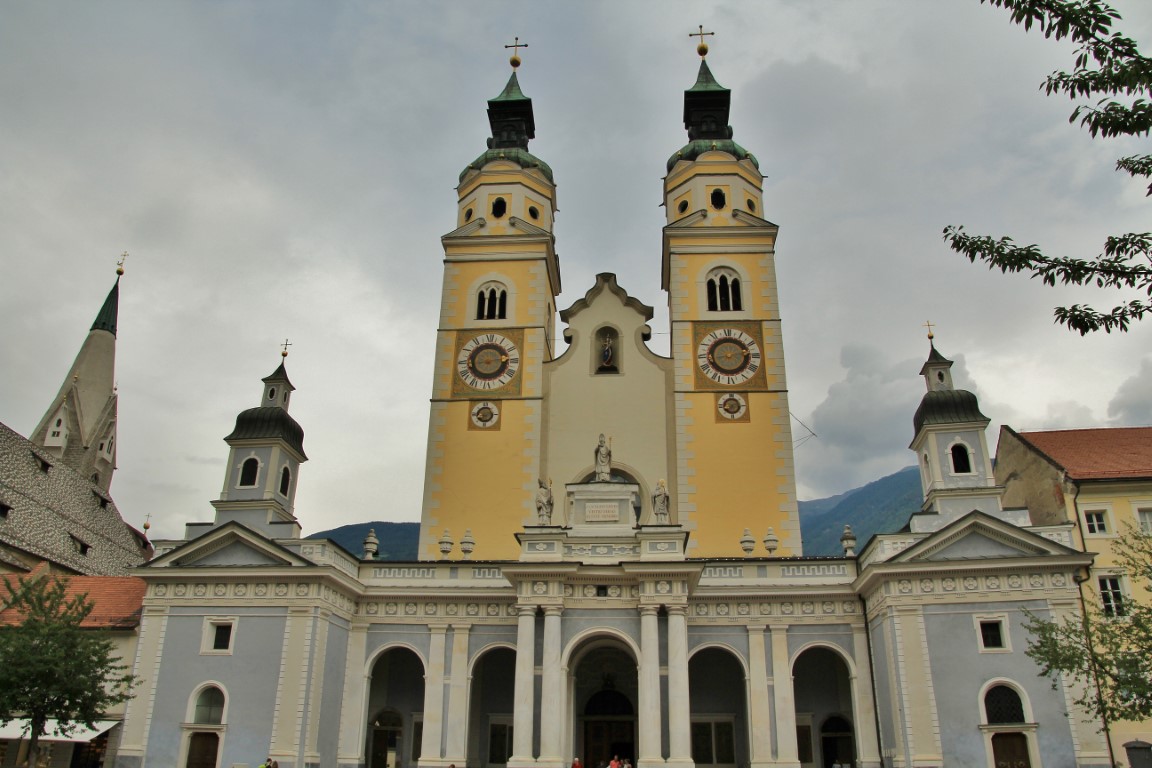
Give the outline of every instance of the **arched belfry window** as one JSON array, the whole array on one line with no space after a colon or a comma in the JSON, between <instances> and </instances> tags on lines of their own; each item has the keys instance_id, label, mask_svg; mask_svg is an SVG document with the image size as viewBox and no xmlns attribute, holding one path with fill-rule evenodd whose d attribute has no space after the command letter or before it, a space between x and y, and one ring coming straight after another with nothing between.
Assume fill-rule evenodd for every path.
<instances>
[{"instance_id":1,"label":"arched belfry window","mask_svg":"<svg viewBox=\"0 0 1152 768\"><path fill-rule=\"evenodd\" d=\"M256 485L259 467L259 461L254 457L244 460L240 474L239 485L248 487Z\"/></svg>"},{"instance_id":2,"label":"arched belfry window","mask_svg":"<svg viewBox=\"0 0 1152 768\"><path fill-rule=\"evenodd\" d=\"M971 458L969 454L968 446L962 443L957 443L952 445L950 449L951 459L954 474L972 474L972 465Z\"/></svg>"},{"instance_id":3,"label":"arched belfry window","mask_svg":"<svg viewBox=\"0 0 1152 768\"><path fill-rule=\"evenodd\" d=\"M507 288L503 283L492 281L481 286L477 292L476 311L476 319L481 320L506 319L507 315Z\"/></svg>"},{"instance_id":4,"label":"arched belfry window","mask_svg":"<svg viewBox=\"0 0 1152 768\"><path fill-rule=\"evenodd\" d=\"M291 485L291 470L286 466L282 469L280 481L279 492L282 496L287 496Z\"/></svg>"},{"instance_id":5,"label":"arched belfry window","mask_svg":"<svg viewBox=\"0 0 1152 768\"><path fill-rule=\"evenodd\" d=\"M743 311L742 301L741 282L739 275L733 269L723 267L711 270L707 276L707 307L709 311Z\"/></svg>"}]
</instances>

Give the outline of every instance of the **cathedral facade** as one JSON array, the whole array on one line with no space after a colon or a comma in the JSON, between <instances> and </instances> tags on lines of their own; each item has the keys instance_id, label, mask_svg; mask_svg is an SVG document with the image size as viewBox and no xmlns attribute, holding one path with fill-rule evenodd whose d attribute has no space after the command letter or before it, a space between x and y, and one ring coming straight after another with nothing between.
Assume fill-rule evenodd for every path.
<instances>
[{"instance_id":1,"label":"cathedral facade","mask_svg":"<svg viewBox=\"0 0 1152 768\"><path fill-rule=\"evenodd\" d=\"M189 527L185 541L157 542L157 556L136 572L147 582L134 665L139 684L121 726L115 763L119 768L255 766L269 756L285 768L554 768L626 758L638 767L1107 766L1107 747L1066 686L1053 690L1025 654L1024 611L1053 617L1079 611L1076 579L1092 558L1072 548L1068 524L1031 527L1025 511L1003 509L976 396L952 387L949 361L931 346L913 443L925 492L924 506L902 533L875 536L861 548L846 528L842 557L804 557L800 539L775 266L777 227L766 218L758 161L731 138L730 97L702 59L697 82L683 94L688 142L667 160L661 282L669 303L672 340L668 358L648 349L652 311L604 272L578 301L559 311L560 267L554 246L555 185L550 167L528 151L535 116L514 72L502 93L487 103L493 137L459 178L457 228L443 237L444 264L418 562L378 562L373 535L353 554L328 541L301 539L294 498L305 460L303 430L288 412L293 388L283 364L262 382L258 404L238 415L214 520ZM557 314L567 347L555 348Z\"/></svg>"}]
</instances>

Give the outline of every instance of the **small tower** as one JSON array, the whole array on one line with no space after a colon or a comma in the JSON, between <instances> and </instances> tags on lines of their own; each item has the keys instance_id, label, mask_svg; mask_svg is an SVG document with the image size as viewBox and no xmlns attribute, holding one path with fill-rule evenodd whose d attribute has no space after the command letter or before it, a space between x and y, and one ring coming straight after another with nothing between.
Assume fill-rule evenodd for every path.
<instances>
[{"instance_id":1,"label":"small tower","mask_svg":"<svg viewBox=\"0 0 1152 768\"><path fill-rule=\"evenodd\" d=\"M96 318L59 391L30 437L32 442L58 457L65 464L89 479L102 491L108 492L116 461L117 396L115 382L115 357L120 277L124 272L122 259L117 268L117 277Z\"/></svg>"},{"instance_id":2,"label":"small tower","mask_svg":"<svg viewBox=\"0 0 1152 768\"><path fill-rule=\"evenodd\" d=\"M986 437L986 429L991 420L980 411L976 395L971 392L954 388L950 370L953 363L935 349L933 333L929 332L930 353L921 370L927 389L914 416L915 435L910 447L917 455L921 475L924 501L920 512L913 515L909 524L913 532L934 531L972 511L979 511L1000 518L1002 487L996 487Z\"/></svg>"},{"instance_id":3,"label":"small tower","mask_svg":"<svg viewBox=\"0 0 1152 768\"><path fill-rule=\"evenodd\" d=\"M239 522L272 538L299 538L300 527L294 515L294 502L300 465L307 460L303 446L304 430L288 413L290 395L294 390L282 362L276 370L264 379L260 404L238 414L234 430L225 439L230 448L223 488L219 499L212 502L216 510L215 526L231 521Z\"/></svg>"}]
</instances>

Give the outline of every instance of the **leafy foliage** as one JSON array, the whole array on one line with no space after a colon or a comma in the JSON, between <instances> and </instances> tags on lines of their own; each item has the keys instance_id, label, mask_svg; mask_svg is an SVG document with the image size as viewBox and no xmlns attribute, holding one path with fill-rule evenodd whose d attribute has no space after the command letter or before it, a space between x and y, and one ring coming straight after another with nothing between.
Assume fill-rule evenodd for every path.
<instances>
[{"instance_id":1,"label":"leafy foliage","mask_svg":"<svg viewBox=\"0 0 1152 768\"><path fill-rule=\"evenodd\" d=\"M1079 121L1093 137L1148 136L1152 126L1152 60L1140 54L1136 42L1111 29L1114 22L1122 20L1119 14L1102 0L980 0L1009 10L1013 21L1028 30L1036 25L1047 38L1068 39L1078 44L1073 71L1051 73L1043 86L1046 94L1063 94L1074 100L1096 98L1095 103L1078 103L1068 121ZM1065 284L1119 289L1135 289L1152 299L1152 233L1133 233L1107 237L1103 253L1091 259L1045 256L1036 244L1019 246L1009 237L996 238L968 234L962 226L947 226L943 234L950 247L975 262L979 260L1005 273L1028 272L1048 285ZM1127 330L1130 324L1152 312L1152 300L1140 299L1126 300L1105 312L1083 304L1055 308L1056 321L1083 335L1093 331ZM1116 168L1135 177L1152 178L1152 155L1137 155L1118 159Z\"/></svg>"},{"instance_id":2,"label":"leafy foliage","mask_svg":"<svg viewBox=\"0 0 1152 768\"><path fill-rule=\"evenodd\" d=\"M45 734L47 719L58 720L61 733L69 734L82 725L92 727L108 708L128 700L134 679L114 653L113 643L107 633L81 627L82 623L94 608L85 594L68 597L66 578L49 577L5 580L8 608L22 616L19 625L0 627L0 724L19 717L30 720L29 747L29 765L37 764L39 738Z\"/></svg>"},{"instance_id":3,"label":"leafy foliage","mask_svg":"<svg viewBox=\"0 0 1152 768\"><path fill-rule=\"evenodd\" d=\"M1031 615L1025 626L1031 635L1026 653L1041 666L1042 674L1052 677L1054 689L1062 676L1077 682L1077 703L1088 712L1107 722L1122 720L1142 720L1152 717L1152 606L1133 601L1124 603L1123 617L1107 616L1094 604L1081 616L1052 621ZM1116 545L1116 550L1129 576L1152 591L1152 537L1129 527Z\"/></svg>"}]
</instances>

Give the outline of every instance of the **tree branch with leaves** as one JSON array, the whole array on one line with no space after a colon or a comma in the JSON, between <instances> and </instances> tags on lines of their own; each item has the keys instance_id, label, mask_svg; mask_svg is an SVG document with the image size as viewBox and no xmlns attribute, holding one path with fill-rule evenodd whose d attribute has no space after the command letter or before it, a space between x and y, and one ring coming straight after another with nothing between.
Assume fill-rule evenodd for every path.
<instances>
[{"instance_id":1,"label":"tree branch with leaves","mask_svg":"<svg viewBox=\"0 0 1152 768\"><path fill-rule=\"evenodd\" d=\"M0 724L19 718L28 719L28 765L38 765L39 740L46 734L48 720L57 720L59 731L65 735L72 733L82 725L92 729L108 709L127 700L134 680L127 667L115 654L114 643L108 632L81 626L94 607L85 594L69 596L67 579L51 576L3 580L7 591L5 612L18 616L18 624L0 626Z\"/></svg>"},{"instance_id":2,"label":"tree branch with leaves","mask_svg":"<svg viewBox=\"0 0 1152 768\"><path fill-rule=\"evenodd\" d=\"M1063 93L1072 99L1096 99L1095 103L1078 103L1068 121L1079 121L1093 137L1148 136L1152 123L1152 61L1141 54L1135 41L1111 29L1122 17L1103 0L980 0L1010 10L1011 20L1029 30L1035 25L1047 38L1068 39L1078 45L1072 72L1057 71L1048 76L1043 88L1048 95ZM980 261L1005 273L1027 272L1050 286L1061 284L1135 291L1149 298L1130 298L1104 311L1082 303L1054 309L1056 321L1083 335L1095 331L1127 331L1130 325L1152 312L1152 232L1120 234L1106 238L1103 252L1091 259L1045 256L1037 245L1019 245L1010 237L993 237L968 234L963 226L950 225L942 232L950 247L973 262ZM1115 168L1137 178L1152 178L1152 154L1120 158Z\"/></svg>"}]
</instances>

